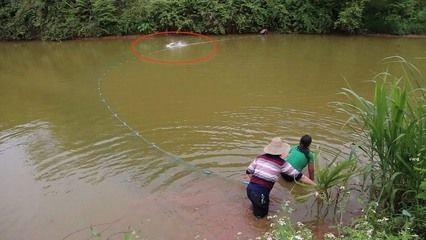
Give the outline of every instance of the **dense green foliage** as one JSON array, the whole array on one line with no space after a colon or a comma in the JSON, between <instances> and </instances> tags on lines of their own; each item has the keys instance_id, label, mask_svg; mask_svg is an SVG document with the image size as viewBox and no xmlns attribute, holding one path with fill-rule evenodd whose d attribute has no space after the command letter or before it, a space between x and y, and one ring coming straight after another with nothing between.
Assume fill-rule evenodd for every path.
<instances>
[{"instance_id":1,"label":"dense green foliage","mask_svg":"<svg viewBox=\"0 0 426 240\"><path fill-rule=\"evenodd\" d=\"M0 0L0 39L12 40L27 39L46 39L57 40L81 37L143 33L147 33L155 31L190 31L213 34L240 33L252 33L264 28L278 32L319 33L341 32L352 33L366 32L377 33L406 34L426 34L426 1L420 0L290 0L264 0L260 1L246 0L93 0L67 0L63 1L41 0Z\"/></svg>"},{"instance_id":2,"label":"dense green foliage","mask_svg":"<svg viewBox=\"0 0 426 240\"><path fill-rule=\"evenodd\" d=\"M401 215L409 215L412 219L412 226L417 234L426 237L423 230L426 226L425 190L426 184L426 79L415 67L399 57L388 58L391 62L402 64L403 75L399 76L393 75L387 72L377 75L375 82L375 88L374 97L371 101L361 96L349 89L344 89L344 93L349 99L349 103L340 103L340 109L349 115L348 122L354 124L354 129L358 130L360 134L361 147L370 158L364 173L370 177L370 199L378 203L378 210L394 219ZM404 223L395 223L394 231L403 227Z\"/></svg>"}]
</instances>

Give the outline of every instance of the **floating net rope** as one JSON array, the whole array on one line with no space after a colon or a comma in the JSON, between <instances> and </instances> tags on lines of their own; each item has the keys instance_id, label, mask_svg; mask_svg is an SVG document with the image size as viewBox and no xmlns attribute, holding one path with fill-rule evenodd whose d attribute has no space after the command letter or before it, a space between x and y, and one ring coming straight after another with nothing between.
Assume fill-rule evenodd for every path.
<instances>
[{"instance_id":1,"label":"floating net rope","mask_svg":"<svg viewBox=\"0 0 426 240\"><path fill-rule=\"evenodd\" d=\"M171 162L176 164L180 164L193 171L199 171L206 175L211 175L215 173L208 169L202 168L195 165L189 163L185 161L179 156L167 151L160 146L154 143L145 137L142 132L133 127L122 117L112 107L106 96L103 91L103 86L106 76L114 69L126 63L130 62L134 58L129 58L125 60L120 62L119 62L112 66L100 76L97 80L97 92L99 96L100 100L107 110L110 112L111 116L117 120L123 128L125 128L135 137L139 139L146 144L151 148L156 150L162 154ZM190 43L180 41L176 41L178 42L173 42L166 45L162 48L158 50L151 51L150 53L154 53L159 52L168 51L172 50L176 48L185 48L190 47L194 45L206 44L210 44L210 41L205 41ZM215 41L219 42L234 40L238 40L243 38L247 38L260 37L258 36L247 36L245 37L240 37L228 38L220 40Z\"/></svg>"}]
</instances>

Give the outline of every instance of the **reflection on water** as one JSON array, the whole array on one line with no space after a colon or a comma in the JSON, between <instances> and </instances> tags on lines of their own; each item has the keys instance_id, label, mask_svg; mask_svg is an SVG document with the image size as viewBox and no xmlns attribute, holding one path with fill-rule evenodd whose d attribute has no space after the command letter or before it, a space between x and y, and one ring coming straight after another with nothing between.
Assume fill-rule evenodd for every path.
<instances>
[{"instance_id":1,"label":"reflection on water","mask_svg":"<svg viewBox=\"0 0 426 240\"><path fill-rule=\"evenodd\" d=\"M26 42L0 43L0 191L2 195L0 202L0 239L61 239L69 234L68 239L82 239L87 231L72 232L94 224L115 222L101 226L106 236L122 231L131 225L149 239L212 239L253 238L269 227L267 220L257 221L251 217L241 180L248 164L263 148L273 136L280 136L295 145L302 134L309 133L314 137L313 149L320 148L322 159L331 158L341 151L348 153L353 136L342 126L345 119L329 106L329 102L340 99L335 93L344 85L343 76L358 91L371 96L371 86L365 82L381 69L380 60L386 56L398 54L411 60L424 50L423 39L355 37L291 36L278 35L260 36L240 36L217 37L222 50L210 61L189 65L163 65L138 61L128 51L129 41L123 40L105 41L76 41L60 43ZM164 59L181 57L187 59L195 54L209 51L209 45L198 44L193 48L169 49L151 52L149 56ZM278 211L283 198L292 200L294 195L302 194L303 190L291 184L279 182L273 190L271 212ZM306 222L316 220L310 211L312 200L302 203L295 203L294 219ZM146 50L158 50L162 41L142 46ZM346 220L358 209L351 201ZM147 141L142 141L134 132L141 134ZM109 111L101 99L108 101ZM116 121L115 112L123 121ZM100 94L98 84L103 85Z\"/></svg>"}]
</instances>

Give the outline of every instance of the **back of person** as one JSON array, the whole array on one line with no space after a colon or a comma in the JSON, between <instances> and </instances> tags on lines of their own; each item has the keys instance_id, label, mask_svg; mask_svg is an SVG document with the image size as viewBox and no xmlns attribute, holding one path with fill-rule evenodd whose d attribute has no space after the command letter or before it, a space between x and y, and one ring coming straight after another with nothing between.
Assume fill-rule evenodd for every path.
<instances>
[{"instance_id":1,"label":"back of person","mask_svg":"<svg viewBox=\"0 0 426 240\"><path fill-rule=\"evenodd\" d=\"M300 172L310 163L313 163L314 156L313 156L312 152L308 150L307 152L302 150L299 146L293 146L290 151L288 156L286 159L287 162L291 164L294 168Z\"/></svg>"},{"instance_id":2,"label":"back of person","mask_svg":"<svg viewBox=\"0 0 426 240\"><path fill-rule=\"evenodd\" d=\"M293 168L280 157L280 155L272 155L267 153L256 157L258 158L248 167L248 171L251 175L250 182L260 185L266 188L271 189L281 173L285 173L292 176L301 176L301 174Z\"/></svg>"},{"instance_id":3,"label":"back of person","mask_svg":"<svg viewBox=\"0 0 426 240\"><path fill-rule=\"evenodd\" d=\"M309 178L314 181L314 156L312 152L311 152L309 148L313 138L309 135L305 135L301 137L301 138L298 146L294 146L290 149L289 154L285 160L295 169L301 173L305 167L308 166ZM290 175L282 174L283 178L288 181L295 181Z\"/></svg>"}]
</instances>

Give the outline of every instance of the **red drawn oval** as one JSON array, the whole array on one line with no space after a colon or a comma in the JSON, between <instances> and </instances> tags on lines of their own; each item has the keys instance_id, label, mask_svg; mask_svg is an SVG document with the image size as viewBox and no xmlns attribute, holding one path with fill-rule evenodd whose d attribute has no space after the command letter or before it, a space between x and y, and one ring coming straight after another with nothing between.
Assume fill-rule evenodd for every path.
<instances>
[{"instance_id":1,"label":"red drawn oval","mask_svg":"<svg viewBox=\"0 0 426 240\"><path fill-rule=\"evenodd\" d=\"M190 32L183 32L175 31L177 32L170 31L165 32L157 32L141 36L132 42L130 48L131 51L138 59L162 64L188 64L195 63L208 60L212 58L219 50L219 45L217 41L213 38L202 34ZM140 42L157 35L167 35L169 34L184 35L188 35L197 37L205 40L212 45L212 49L208 55L192 59L171 61L158 59L145 56L138 51L136 47Z\"/></svg>"}]
</instances>

